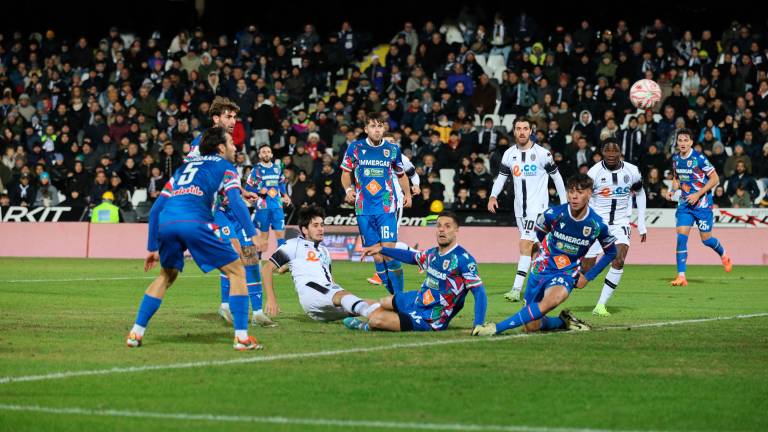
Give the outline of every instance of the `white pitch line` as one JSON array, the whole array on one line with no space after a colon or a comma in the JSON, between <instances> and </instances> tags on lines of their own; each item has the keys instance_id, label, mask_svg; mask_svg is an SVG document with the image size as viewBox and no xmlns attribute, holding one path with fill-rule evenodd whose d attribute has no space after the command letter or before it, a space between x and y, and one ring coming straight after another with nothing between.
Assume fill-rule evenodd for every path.
<instances>
[{"instance_id":1,"label":"white pitch line","mask_svg":"<svg viewBox=\"0 0 768 432\"><path fill-rule=\"evenodd\" d=\"M567 334L577 334L582 332L547 332L545 333L520 333L511 335L494 337L475 337L392 344L388 345L310 352L282 354L260 356L256 355L234 359L137 366L87 370L65 371L39 375L13 376L0 377L0 385L13 383L41 381L79 377L132 373L151 371L223 366L320 357L326 357L346 354L365 353L381 351L483 342L499 342L516 338L537 337ZM639 324L631 326L614 326L595 329L601 331L652 328L688 324L693 324L716 321L762 317L768 317L768 312L754 314L684 320Z\"/></svg>"},{"instance_id":2,"label":"white pitch line","mask_svg":"<svg viewBox=\"0 0 768 432\"><path fill-rule=\"evenodd\" d=\"M154 279L158 276L128 276L124 277L102 277L82 278L60 279L26 279L4 280L0 280L0 283L29 283L52 282L67 282L108 281L112 280L116 281L123 280L135 280ZM189 275L187 276L181 276L180 279L214 277L209 275Z\"/></svg>"},{"instance_id":3,"label":"white pitch line","mask_svg":"<svg viewBox=\"0 0 768 432\"><path fill-rule=\"evenodd\" d=\"M311 418L298 418L275 416L251 416L155 412L133 411L106 409L100 410L72 407L65 408L47 407L35 405L26 406L18 405L0 404L0 411L30 412L54 414L133 418L173 420L224 423L245 423L314 426L326 426L352 428L364 428L453 431L506 432L612 432L609 430L601 429L558 427L540 427L520 425L492 425L453 423L428 423L384 421L374 420L350 420ZM633 432L623 430L621 432Z\"/></svg>"}]
</instances>

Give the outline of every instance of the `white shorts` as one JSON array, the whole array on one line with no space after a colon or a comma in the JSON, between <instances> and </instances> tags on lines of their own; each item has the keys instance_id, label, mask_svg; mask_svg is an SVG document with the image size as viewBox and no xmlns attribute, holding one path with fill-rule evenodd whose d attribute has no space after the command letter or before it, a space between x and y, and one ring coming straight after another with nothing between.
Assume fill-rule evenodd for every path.
<instances>
[{"instance_id":1,"label":"white shorts","mask_svg":"<svg viewBox=\"0 0 768 432\"><path fill-rule=\"evenodd\" d=\"M534 215L532 218L528 217L525 218L521 217L516 218L517 223L520 233L520 239L535 242L539 242L535 231L535 227L536 221L539 215Z\"/></svg>"},{"instance_id":2,"label":"white shorts","mask_svg":"<svg viewBox=\"0 0 768 432\"><path fill-rule=\"evenodd\" d=\"M336 285L328 286L324 286L313 282L312 285L305 285L297 289L300 303L306 314L311 318L318 321L333 321L342 319L351 315L341 307L333 305L333 298L336 293L343 290L340 286Z\"/></svg>"},{"instance_id":3,"label":"white shorts","mask_svg":"<svg viewBox=\"0 0 768 432\"><path fill-rule=\"evenodd\" d=\"M611 225L608 226L610 234L616 238L616 244L623 244L628 246L630 245L631 225ZM597 240L590 248L584 258L594 258L601 254L603 251L602 247Z\"/></svg>"}]
</instances>

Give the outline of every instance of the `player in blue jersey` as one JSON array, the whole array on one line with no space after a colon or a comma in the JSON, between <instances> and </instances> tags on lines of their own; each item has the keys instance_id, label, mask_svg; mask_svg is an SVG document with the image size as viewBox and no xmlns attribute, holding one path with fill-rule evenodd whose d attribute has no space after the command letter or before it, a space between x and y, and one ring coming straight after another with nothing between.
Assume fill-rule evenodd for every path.
<instances>
[{"instance_id":1,"label":"player in blue jersey","mask_svg":"<svg viewBox=\"0 0 768 432\"><path fill-rule=\"evenodd\" d=\"M390 248L395 247L397 240L397 198L392 174L395 174L402 190L406 191L410 190L408 179L405 175L399 147L383 139L385 124L377 117L370 115L365 119L365 130L367 138L355 141L350 144L341 164L341 181L346 193L346 201L355 204L358 226L364 247L379 245ZM402 267L399 261L393 260L380 254L374 254L374 260L376 271L383 284L390 293L401 292L404 284ZM411 207L411 195L406 193L403 197L403 207ZM353 174L355 182L353 186Z\"/></svg>"},{"instance_id":2,"label":"player in blue jersey","mask_svg":"<svg viewBox=\"0 0 768 432\"><path fill-rule=\"evenodd\" d=\"M149 271L159 262L161 266L160 274L147 289L138 310L136 321L127 338L127 346L138 347L142 344L144 333L150 319L158 309L167 290L173 283L184 266L184 253L187 249L203 272L218 268L229 276L231 288L230 302L235 331L234 348L238 350L253 350L261 347L255 337L248 335L248 300L244 264L230 243L220 238L211 210L216 196L222 189L229 200L232 211L250 238L256 233L250 221L248 211L241 198L239 181L236 169L233 165L235 150L231 136L222 128L211 128L204 133L200 145L200 156L189 160L168 183L150 211L148 243L149 254L145 260L145 271Z\"/></svg>"},{"instance_id":3,"label":"player in blue jersey","mask_svg":"<svg viewBox=\"0 0 768 432\"><path fill-rule=\"evenodd\" d=\"M713 225L713 202L712 191L718 184L719 178L714 168L705 156L692 149L693 143L693 132L687 129L681 129L676 132L676 141L679 153L673 156L673 187L668 193L666 199L673 200L679 196L678 206L676 212L677 241L676 256L678 275L670 284L674 286L687 286L687 281L685 273L687 258L687 243L690 230L692 225L697 224L703 244L717 252L726 272L732 272L732 263L718 239L712 236L711 232Z\"/></svg>"},{"instance_id":4,"label":"player in blue jersey","mask_svg":"<svg viewBox=\"0 0 768 432\"><path fill-rule=\"evenodd\" d=\"M399 292L381 299L379 309L374 303L368 311L368 323L357 318L345 318L344 323L349 329L400 331L439 331L447 329L450 322L463 308L467 293L471 291L475 299L474 318L474 328L480 328L486 318L487 298L474 258L457 242L459 223L457 216L452 212L444 211L437 216L437 247L420 252L378 245L371 246L364 251L363 257L377 254L381 254L407 264L415 264L426 271L426 278L418 291Z\"/></svg>"},{"instance_id":5,"label":"player in blue jersey","mask_svg":"<svg viewBox=\"0 0 768 432\"><path fill-rule=\"evenodd\" d=\"M269 146L265 145L260 148L258 153L259 161L254 167L247 181L246 190L256 193L259 197L254 215L254 220L260 232L260 241L262 249L266 249L270 228L274 231L278 248L285 243L285 217L282 205L290 205L290 200L286 188L286 182L283 173L283 167L280 161L273 161L273 153Z\"/></svg>"},{"instance_id":6,"label":"player in blue jersey","mask_svg":"<svg viewBox=\"0 0 768 432\"><path fill-rule=\"evenodd\" d=\"M575 330L589 330L590 326L572 315L568 310L563 310L558 317L549 317L545 315L566 301L574 287L583 288L601 272L615 258L617 251L615 244L616 239L612 235L600 216L588 206L593 190L593 181L587 174L578 174L568 179L567 190L568 203L550 208L538 217L535 227L536 234L541 246L539 253L535 260L527 282L525 293L525 306L515 314L498 323L488 323L476 329L472 334L484 336L498 334L507 330L522 326L528 331ZM581 261L596 240L602 247L605 255L585 274L581 272Z\"/></svg>"}]
</instances>

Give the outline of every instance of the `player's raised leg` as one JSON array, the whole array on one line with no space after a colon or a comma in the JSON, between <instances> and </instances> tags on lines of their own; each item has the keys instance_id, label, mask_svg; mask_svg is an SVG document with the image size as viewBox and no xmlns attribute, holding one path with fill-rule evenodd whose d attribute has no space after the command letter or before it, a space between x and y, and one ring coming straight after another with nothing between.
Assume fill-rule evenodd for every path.
<instances>
[{"instance_id":1,"label":"player's raised leg","mask_svg":"<svg viewBox=\"0 0 768 432\"><path fill-rule=\"evenodd\" d=\"M712 210L708 209L697 209L698 217L697 223L699 230L702 243L716 252L720 256L723 267L726 272L732 272L732 263L729 257L725 251L724 247L716 237L712 236L713 220Z\"/></svg>"}]
</instances>

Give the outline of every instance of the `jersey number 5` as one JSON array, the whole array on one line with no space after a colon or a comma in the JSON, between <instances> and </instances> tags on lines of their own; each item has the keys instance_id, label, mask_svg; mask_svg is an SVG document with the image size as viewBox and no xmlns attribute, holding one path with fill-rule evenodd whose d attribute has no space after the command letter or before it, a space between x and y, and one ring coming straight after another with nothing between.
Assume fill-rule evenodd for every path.
<instances>
[{"instance_id":1,"label":"jersey number 5","mask_svg":"<svg viewBox=\"0 0 768 432\"><path fill-rule=\"evenodd\" d=\"M203 162L189 162L185 167L183 171L176 184L179 185L184 185L188 184L192 182L195 176L198 171L198 166L203 164Z\"/></svg>"}]
</instances>

